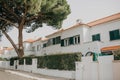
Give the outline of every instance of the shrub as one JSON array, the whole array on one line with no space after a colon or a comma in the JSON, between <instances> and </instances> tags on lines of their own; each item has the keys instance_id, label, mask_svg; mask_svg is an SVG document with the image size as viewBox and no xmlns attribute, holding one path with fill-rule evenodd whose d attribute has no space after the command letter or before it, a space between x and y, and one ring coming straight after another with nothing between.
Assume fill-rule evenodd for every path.
<instances>
[{"instance_id":1,"label":"shrub","mask_svg":"<svg viewBox=\"0 0 120 80\"><path fill-rule=\"evenodd\" d=\"M38 62L37 63L37 67L40 68L56 69L63 70L75 70L75 61L80 61L81 59L81 53L73 53L69 54L65 54L53 55L49 55L37 57Z\"/></svg>"},{"instance_id":2,"label":"shrub","mask_svg":"<svg viewBox=\"0 0 120 80\"><path fill-rule=\"evenodd\" d=\"M24 59L22 58L20 59L19 60L19 65L24 65Z\"/></svg>"},{"instance_id":3,"label":"shrub","mask_svg":"<svg viewBox=\"0 0 120 80\"><path fill-rule=\"evenodd\" d=\"M32 57L25 57L25 64L28 65L32 65Z\"/></svg>"},{"instance_id":4,"label":"shrub","mask_svg":"<svg viewBox=\"0 0 120 80\"><path fill-rule=\"evenodd\" d=\"M13 66L14 64L14 60L18 60L18 57L12 57L14 58L10 58L10 66Z\"/></svg>"},{"instance_id":5,"label":"shrub","mask_svg":"<svg viewBox=\"0 0 120 80\"><path fill-rule=\"evenodd\" d=\"M113 51L114 56L114 60L120 60L120 49Z\"/></svg>"}]
</instances>

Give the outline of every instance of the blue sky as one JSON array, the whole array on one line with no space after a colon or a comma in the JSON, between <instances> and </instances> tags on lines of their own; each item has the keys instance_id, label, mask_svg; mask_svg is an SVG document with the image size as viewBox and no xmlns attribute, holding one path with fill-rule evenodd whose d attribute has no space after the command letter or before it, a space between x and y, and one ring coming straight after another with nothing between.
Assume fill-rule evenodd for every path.
<instances>
[{"instance_id":1,"label":"blue sky","mask_svg":"<svg viewBox=\"0 0 120 80\"><path fill-rule=\"evenodd\" d=\"M67 28L75 24L76 24L76 20L79 19L84 23L87 23L95 20L98 19L108 16L113 14L118 13L120 12L120 0L67 0L69 5L70 5L71 11L71 13L66 20L64 20L62 29L63 28ZM30 34L24 32L23 35L24 33L24 40L28 39L29 38L34 38L43 37L49 34L55 32L53 31L57 31L53 29L52 28L45 25L43 26L45 27L37 29L35 32L31 33L28 33ZM15 28L13 31L9 32L9 34L16 43L17 43L18 40L16 39L18 38L17 35L17 31ZM0 46L9 46L7 47L11 46L11 45L7 39L3 36L3 38L1 42L0 41Z\"/></svg>"}]
</instances>

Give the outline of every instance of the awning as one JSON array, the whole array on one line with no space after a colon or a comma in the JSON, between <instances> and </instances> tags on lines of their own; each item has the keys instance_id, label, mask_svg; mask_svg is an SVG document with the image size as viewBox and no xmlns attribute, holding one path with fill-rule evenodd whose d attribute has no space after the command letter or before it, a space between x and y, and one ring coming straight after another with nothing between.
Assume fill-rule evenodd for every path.
<instances>
[{"instance_id":1,"label":"awning","mask_svg":"<svg viewBox=\"0 0 120 80\"><path fill-rule=\"evenodd\" d=\"M112 46L106 47L101 48L102 53L103 52L107 51L111 51L115 50L120 49L120 45L116 46Z\"/></svg>"}]
</instances>

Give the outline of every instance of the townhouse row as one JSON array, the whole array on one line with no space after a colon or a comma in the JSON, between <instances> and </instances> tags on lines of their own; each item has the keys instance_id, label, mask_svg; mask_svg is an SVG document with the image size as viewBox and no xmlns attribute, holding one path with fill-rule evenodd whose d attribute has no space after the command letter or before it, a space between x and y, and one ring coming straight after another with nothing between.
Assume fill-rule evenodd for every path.
<instances>
[{"instance_id":1,"label":"townhouse row","mask_svg":"<svg viewBox=\"0 0 120 80\"><path fill-rule=\"evenodd\" d=\"M47 55L58 54L69 53L80 52L84 55L89 52L102 53L111 54L113 50L119 49L120 47L120 13L118 13L113 15L105 17L101 19L96 20L86 24L81 23L77 23L77 24L71 27L66 29L62 29L58 30L58 31L46 36L45 38L40 38L36 40L29 39L23 42L24 46L25 56L32 55L38 56ZM14 50L15 49L6 49L6 50L2 52L4 53L0 55L3 57L8 58L12 57L17 56Z\"/></svg>"}]
</instances>

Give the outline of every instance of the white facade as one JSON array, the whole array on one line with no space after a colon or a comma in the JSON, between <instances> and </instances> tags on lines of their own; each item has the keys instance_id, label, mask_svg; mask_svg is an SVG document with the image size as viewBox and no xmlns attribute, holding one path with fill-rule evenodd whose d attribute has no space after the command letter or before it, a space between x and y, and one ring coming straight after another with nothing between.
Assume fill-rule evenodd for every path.
<instances>
[{"instance_id":1,"label":"white facade","mask_svg":"<svg viewBox=\"0 0 120 80\"><path fill-rule=\"evenodd\" d=\"M88 52L90 52L101 53L101 49L105 47L116 46L120 46L120 13L113 15L105 18L94 21L87 24L83 24L79 23L67 29L63 29L56 32L45 37L48 39L42 40L42 39L31 41L33 42L24 42L24 46L25 56L32 55L40 56L45 55L57 54L68 53L80 52L84 55ZM119 38L114 40L110 40L110 32L116 30L118 31L117 35ZM13 55L14 55L15 52L10 53ZM99 37L97 38L96 37L97 33ZM98 40L92 41L94 40L93 39L100 39ZM115 37L115 35L111 36L114 37Z\"/></svg>"}]
</instances>

